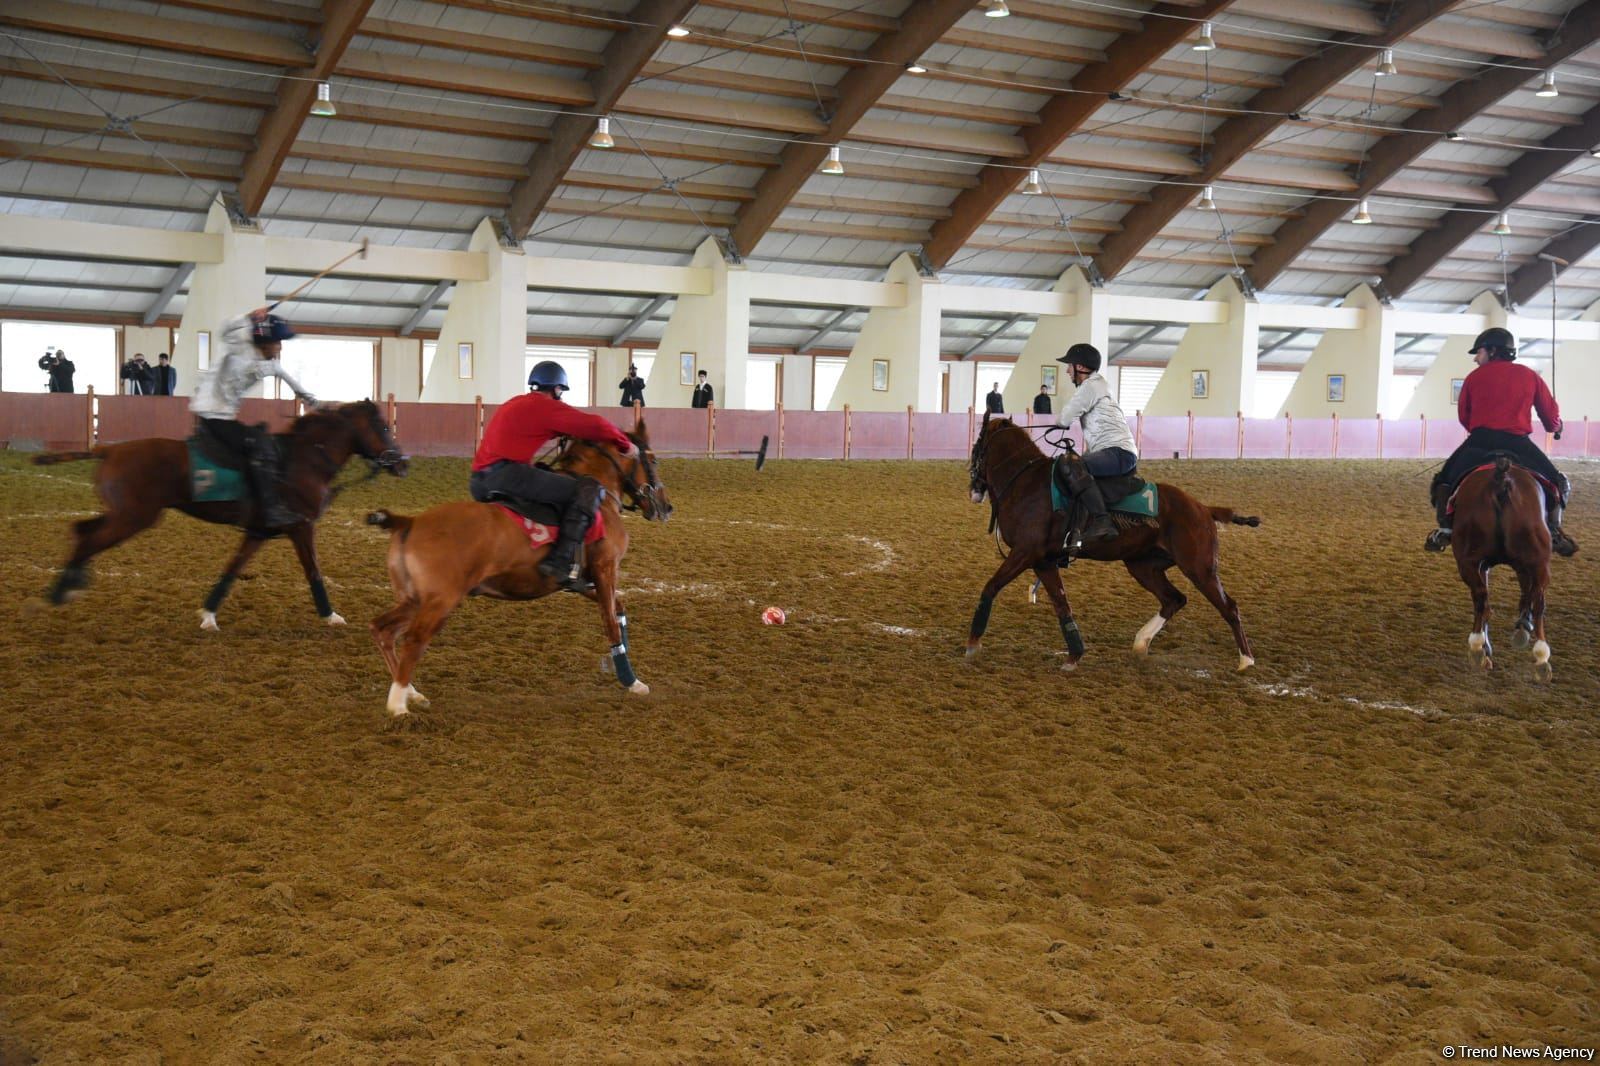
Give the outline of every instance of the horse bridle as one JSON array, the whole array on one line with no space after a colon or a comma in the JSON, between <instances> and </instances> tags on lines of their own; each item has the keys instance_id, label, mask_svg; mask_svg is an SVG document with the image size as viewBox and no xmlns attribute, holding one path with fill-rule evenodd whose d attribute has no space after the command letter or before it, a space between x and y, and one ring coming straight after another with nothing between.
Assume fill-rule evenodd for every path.
<instances>
[{"instance_id":1,"label":"horse bridle","mask_svg":"<svg viewBox=\"0 0 1600 1066\"><path fill-rule=\"evenodd\" d=\"M1022 474L1038 463L1047 460L1046 456L1036 456L1028 460L997 488L981 470L987 459L988 441L986 435L980 434L971 464L970 474L974 480L982 483L997 514L999 505L1005 494Z\"/></svg>"},{"instance_id":2,"label":"horse bridle","mask_svg":"<svg viewBox=\"0 0 1600 1066\"><path fill-rule=\"evenodd\" d=\"M587 445L603 455L614 466L623 492L632 502L620 505L624 511L642 511L648 502L651 514L658 513L659 505L656 495L656 479L653 466L648 459L644 448L634 443L635 454L633 458L634 473L642 474L642 481L631 478L611 449L590 441L574 438L570 443Z\"/></svg>"}]
</instances>

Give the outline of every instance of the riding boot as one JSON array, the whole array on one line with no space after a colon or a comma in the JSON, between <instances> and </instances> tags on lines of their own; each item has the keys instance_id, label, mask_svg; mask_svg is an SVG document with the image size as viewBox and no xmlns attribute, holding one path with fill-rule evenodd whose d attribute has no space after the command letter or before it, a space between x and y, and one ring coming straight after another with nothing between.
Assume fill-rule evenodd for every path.
<instances>
[{"instance_id":1,"label":"riding boot","mask_svg":"<svg viewBox=\"0 0 1600 1066\"><path fill-rule=\"evenodd\" d=\"M1086 543L1115 539L1120 534L1108 514L1106 503L1096 480L1081 462L1076 462L1073 467L1069 482L1069 489L1073 495L1083 506L1090 517L1080 539Z\"/></svg>"},{"instance_id":2,"label":"riding boot","mask_svg":"<svg viewBox=\"0 0 1600 1066\"><path fill-rule=\"evenodd\" d=\"M1565 557L1570 557L1578 551L1577 543L1561 529L1565 502L1570 496L1570 482L1565 475L1559 475L1560 495L1547 501L1547 522L1550 532L1553 551Z\"/></svg>"},{"instance_id":3,"label":"riding boot","mask_svg":"<svg viewBox=\"0 0 1600 1066\"><path fill-rule=\"evenodd\" d=\"M1436 511L1437 528L1430 533L1425 543L1426 550L1437 552L1441 552L1450 544L1452 535L1451 516L1448 512L1449 501L1452 494L1447 484L1435 484L1432 489L1432 496Z\"/></svg>"},{"instance_id":4,"label":"riding boot","mask_svg":"<svg viewBox=\"0 0 1600 1066\"><path fill-rule=\"evenodd\" d=\"M588 585L577 562L577 555L594 520L604 496L604 488L594 479L580 478L577 492L563 515L556 544L537 566L542 575L556 579L562 588L572 591L584 591Z\"/></svg>"},{"instance_id":5,"label":"riding boot","mask_svg":"<svg viewBox=\"0 0 1600 1066\"><path fill-rule=\"evenodd\" d=\"M253 441L248 458L252 481L257 495L258 511L254 527L265 530L280 529L300 523L304 517L291 510L284 504L278 491L278 461L276 444L269 438Z\"/></svg>"}]
</instances>

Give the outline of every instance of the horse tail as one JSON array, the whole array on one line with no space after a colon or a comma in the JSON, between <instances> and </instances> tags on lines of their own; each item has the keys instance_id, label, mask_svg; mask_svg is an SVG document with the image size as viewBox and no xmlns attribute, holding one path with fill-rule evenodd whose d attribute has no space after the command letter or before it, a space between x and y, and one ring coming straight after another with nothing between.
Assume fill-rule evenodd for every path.
<instances>
[{"instance_id":1,"label":"horse tail","mask_svg":"<svg viewBox=\"0 0 1600 1066\"><path fill-rule=\"evenodd\" d=\"M1511 459L1504 455L1496 457L1491 487L1497 508L1503 508L1509 502L1513 487L1513 481L1508 477L1508 472L1512 464Z\"/></svg>"},{"instance_id":2,"label":"horse tail","mask_svg":"<svg viewBox=\"0 0 1600 1066\"><path fill-rule=\"evenodd\" d=\"M1212 521L1219 523L1230 523L1236 525L1252 527L1259 527L1261 519L1257 516L1249 516L1237 515L1232 508L1212 506L1208 508Z\"/></svg>"},{"instance_id":3,"label":"horse tail","mask_svg":"<svg viewBox=\"0 0 1600 1066\"><path fill-rule=\"evenodd\" d=\"M414 519L410 517L391 513L381 509L368 514L366 519L367 524L374 525L386 530L404 533L409 532Z\"/></svg>"},{"instance_id":4,"label":"horse tail","mask_svg":"<svg viewBox=\"0 0 1600 1066\"><path fill-rule=\"evenodd\" d=\"M108 450L106 446L97 446L91 449L79 451L48 452L35 455L32 460L35 465L52 465L66 462L103 459L106 455Z\"/></svg>"}]
</instances>

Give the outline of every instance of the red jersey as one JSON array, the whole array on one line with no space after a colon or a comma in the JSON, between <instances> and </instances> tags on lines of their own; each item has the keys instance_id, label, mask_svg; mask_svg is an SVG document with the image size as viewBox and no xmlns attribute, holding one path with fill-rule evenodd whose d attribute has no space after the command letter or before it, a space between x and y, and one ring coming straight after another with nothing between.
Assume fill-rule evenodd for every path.
<instances>
[{"instance_id":1,"label":"red jersey","mask_svg":"<svg viewBox=\"0 0 1600 1066\"><path fill-rule=\"evenodd\" d=\"M1531 367L1505 360L1492 360L1478 367L1465 378L1458 402L1459 421L1469 432L1480 428L1496 430L1527 436L1532 432L1530 408L1535 409L1545 429L1554 432L1560 425L1559 409L1548 386Z\"/></svg>"},{"instance_id":2,"label":"red jersey","mask_svg":"<svg viewBox=\"0 0 1600 1066\"><path fill-rule=\"evenodd\" d=\"M545 393L529 392L511 399L499 407L485 429L483 439L475 455L472 468L475 472L503 460L527 463L551 440L561 435L630 449L632 444L624 433L605 418L578 410Z\"/></svg>"}]
</instances>

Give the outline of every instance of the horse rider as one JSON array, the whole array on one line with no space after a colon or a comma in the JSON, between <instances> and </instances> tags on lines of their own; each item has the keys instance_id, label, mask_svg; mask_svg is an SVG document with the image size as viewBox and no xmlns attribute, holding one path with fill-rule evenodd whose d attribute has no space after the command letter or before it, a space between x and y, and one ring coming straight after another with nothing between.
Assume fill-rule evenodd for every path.
<instances>
[{"instance_id":1,"label":"horse rider","mask_svg":"<svg viewBox=\"0 0 1600 1066\"><path fill-rule=\"evenodd\" d=\"M1506 452L1522 465L1559 488L1559 494L1546 500L1546 514L1554 552L1569 557L1577 551L1577 544L1561 530L1563 510L1570 493L1570 482L1532 440L1531 407L1546 430L1559 434L1563 425L1555 398L1543 379L1530 367L1516 364L1516 340L1508 330L1497 327L1482 331L1470 350L1477 367L1464 380L1458 400L1458 418L1469 434L1436 475L1430 488L1439 527L1428 536L1425 546L1429 551L1442 551L1450 543L1452 532L1447 506L1456 483L1482 460L1482 452Z\"/></svg>"},{"instance_id":2,"label":"horse rider","mask_svg":"<svg viewBox=\"0 0 1600 1066\"><path fill-rule=\"evenodd\" d=\"M1107 504L1095 479L1133 474L1137 466L1137 447L1125 416L1113 396L1108 381L1099 373L1102 363L1101 352L1090 343L1074 344L1057 362L1066 364L1076 390L1056 417L1057 426L1069 427L1074 420L1080 421L1083 430L1084 446L1082 455L1071 462L1068 485L1073 496L1082 502L1091 516L1082 538L1086 542L1113 539L1119 534L1107 512Z\"/></svg>"},{"instance_id":3,"label":"horse rider","mask_svg":"<svg viewBox=\"0 0 1600 1066\"><path fill-rule=\"evenodd\" d=\"M515 499L555 505L562 510L558 541L538 566L539 573L555 579L565 589L583 592L585 585L575 558L604 498L604 490L599 481L530 465L533 459L550 440L560 435L617 447L626 457L634 453L634 445L623 432L604 418L568 407L561 395L570 388L567 373L559 363L547 359L533 366L528 378L529 392L501 404L487 426L472 465L469 487L473 499L486 503L493 492Z\"/></svg>"},{"instance_id":4,"label":"horse rider","mask_svg":"<svg viewBox=\"0 0 1600 1066\"><path fill-rule=\"evenodd\" d=\"M247 425L238 421L238 410L247 393L266 377L278 377L309 407L317 402L278 362L283 342L297 335L285 320L262 309L225 321L221 331L225 354L218 365L202 374L189 407L199 420L201 430L246 459L259 510L252 528L264 530L279 529L305 520L285 506L278 492L278 453L276 440L264 427Z\"/></svg>"}]
</instances>

